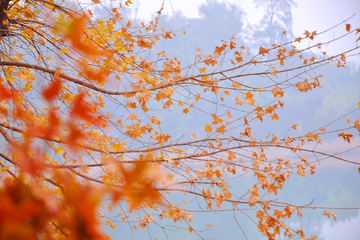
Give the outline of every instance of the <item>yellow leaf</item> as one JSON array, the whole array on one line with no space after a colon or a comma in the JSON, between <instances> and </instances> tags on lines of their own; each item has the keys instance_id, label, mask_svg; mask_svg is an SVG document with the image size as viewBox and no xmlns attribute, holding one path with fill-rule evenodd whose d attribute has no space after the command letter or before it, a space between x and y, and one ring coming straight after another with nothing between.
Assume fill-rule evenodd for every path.
<instances>
[{"instance_id":1,"label":"yellow leaf","mask_svg":"<svg viewBox=\"0 0 360 240\"><path fill-rule=\"evenodd\" d=\"M63 154L61 153L65 150L60 146L59 148L55 148L54 146L54 149L56 154Z\"/></svg>"},{"instance_id":2,"label":"yellow leaf","mask_svg":"<svg viewBox=\"0 0 360 240\"><path fill-rule=\"evenodd\" d=\"M68 50L69 49L65 48L60 51L64 54L68 54Z\"/></svg>"},{"instance_id":3,"label":"yellow leaf","mask_svg":"<svg viewBox=\"0 0 360 240\"><path fill-rule=\"evenodd\" d=\"M360 100L357 104L360 109Z\"/></svg>"},{"instance_id":4,"label":"yellow leaf","mask_svg":"<svg viewBox=\"0 0 360 240\"><path fill-rule=\"evenodd\" d=\"M172 180L174 176L174 174L173 176L170 172L167 174L166 175L168 181L172 181Z\"/></svg>"},{"instance_id":5,"label":"yellow leaf","mask_svg":"<svg viewBox=\"0 0 360 240\"><path fill-rule=\"evenodd\" d=\"M295 128L299 125L293 124L291 128L292 128L297 131L297 128Z\"/></svg>"},{"instance_id":6,"label":"yellow leaf","mask_svg":"<svg viewBox=\"0 0 360 240\"><path fill-rule=\"evenodd\" d=\"M12 83L16 80L15 79L12 75L7 75L5 78L6 80Z\"/></svg>"},{"instance_id":7,"label":"yellow leaf","mask_svg":"<svg viewBox=\"0 0 360 240\"><path fill-rule=\"evenodd\" d=\"M209 224L205 225L208 227L213 227L213 225Z\"/></svg>"},{"instance_id":8,"label":"yellow leaf","mask_svg":"<svg viewBox=\"0 0 360 240\"><path fill-rule=\"evenodd\" d=\"M330 218L330 213L327 211L325 209L323 215L328 216L326 217Z\"/></svg>"}]
</instances>

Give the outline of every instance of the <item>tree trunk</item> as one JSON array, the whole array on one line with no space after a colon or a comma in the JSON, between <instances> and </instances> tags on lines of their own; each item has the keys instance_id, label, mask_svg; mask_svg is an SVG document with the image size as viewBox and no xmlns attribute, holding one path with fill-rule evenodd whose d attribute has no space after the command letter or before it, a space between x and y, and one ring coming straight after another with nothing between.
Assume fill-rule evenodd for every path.
<instances>
[{"instance_id":1,"label":"tree trunk","mask_svg":"<svg viewBox=\"0 0 360 240\"><path fill-rule=\"evenodd\" d=\"M0 0L0 32L0 36L9 36L9 29L8 25L9 20L7 14L5 12L8 8L8 7L10 0ZM4 20L5 21L8 20L7 23L4 24Z\"/></svg>"}]
</instances>

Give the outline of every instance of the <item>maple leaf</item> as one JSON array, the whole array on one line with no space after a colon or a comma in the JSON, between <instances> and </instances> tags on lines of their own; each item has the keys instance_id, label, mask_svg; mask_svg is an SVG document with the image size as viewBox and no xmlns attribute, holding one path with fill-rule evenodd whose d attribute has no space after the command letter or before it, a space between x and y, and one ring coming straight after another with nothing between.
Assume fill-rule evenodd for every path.
<instances>
[{"instance_id":1,"label":"maple leaf","mask_svg":"<svg viewBox=\"0 0 360 240\"><path fill-rule=\"evenodd\" d=\"M224 122L223 121L222 119L217 117L215 114L211 114L211 116L212 116L214 121L211 123L214 125Z\"/></svg>"},{"instance_id":2,"label":"maple leaf","mask_svg":"<svg viewBox=\"0 0 360 240\"><path fill-rule=\"evenodd\" d=\"M138 40L137 43L138 47L143 48L151 48L151 43L149 42L147 42L142 39Z\"/></svg>"},{"instance_id":3,"label":"maple leaf","mask_svg":"<svg viewBox=\"0 0 360 240\"><path fill-rule=\"evenodd\" d=\"M346 26L346 31L349 32L350 32L351 28L351 25L349 24L345 24Z\"/></svg>"},{"instance_id":4,"label":"maple leaf","mask_svg":"<svg viewBox=\"0 0 360 240\"><path fill-rule=\"evenodd\" d=\"M324 210L323 215L328 216L326 217L330 218L330 213L326 210Z\"/></svg>"},{"instance_id":5,"label":"maple leaf","mask_svg":"<svg viewBox=\"0 0 360 240\"><path fill-rule=\"evenodd\" d=\"M201 73L205 73L206 71L206 67L201 67L203 68L199 68L199 72Z\"/></svg>"},{"instance_id":6,"label":"maple leaf","mask_svg":"<svg viewBox=\"0 0 360 240\"><path fill-rule=\"evenodd\" d=\"M206 132L207 132L211 133L212 131L211 125L207 124L208 125L204 126Z\"/></svg>"},{"instance_id":7,"label":"maple leaf","mask_svg":"<svg viewBox=\"0 0 360 240\"><path fill-rule=\"evenodd\" d=\"M165 107L166 105L168 109L172 104L173 106L173 102L169 99L164 105Z\"/></svg>"},{"instance_id":8,"label":"maple leaf","mask_svg":"<svg viewBox=\"0 0 360 240\"><path fill-rule=\"evenodd\" d=\"M337 66L338 68L343 67L345 68L344 64L343 64L339 61L338 60Z\"/></svg>"},{"instance_id":9,"label":"maple leaf","mask_svg":"<svg viewBox=\"0 0 360 240\"><path fill-rule=\"evenodd\" d=\"M231 162L232 159L236 159L236 155L231 151L229 149L228 154L228 158Z\"/></svg>"},{"instance_id":10,"label":"maple leaf","mask_svg":"<svg viewBox=\"0 0 360 240\"><path fill-rule=\"evenodd\" d=\"M262 54L260 55L265 56L266 53L269 54L269 49L268 48L260 47L259 50L259 54Z\"/></svg>"},{"instance_id":11,"label":"maple leaf","mask_svg":"<svg viewBox=\"0 0 360 240\"><path fill-rule=\"evenodd\" d=\"M198 136L193 133L190 137L194 139L198 138L196 137Z\"/></svg>"},{"instance_id":12,"label":"maple leaf","mask_svg":"<svg viewBox=\"0 0 360 240\"><path fill-rule=\"evenodd\" d=\"M216 128L216 132L217 132L224 135L225 130L225 126L223 125L219 126L221 127Z\"/></svg>"},{"instance_id":13,"label":"maple leaf","mask_svg":"<svg viewBox=\"0 0 360 240\"><path fill-rule=\"evenodd\" d=\"M277 120L280 118L278 116L275 112L271 117L272 121Z\"/></svg>"},{"instance_id":14,"label":"maple leaf","mask_svg":"<svg viewBox=\"0 0 360 240\"><path fill-rule=\"evenodd\" d=\"M62 83L60 79L56 77L50 84L48 88L43 89L42 94L45 100L49 102L54 100L60 93L62 87Z\"/></svg>"},{"instance_id":15,"label":"maple leaf","mask_svg":"<svg viewBox=\"0 0 360 240\"><path fill-rule=\"evenodd\" d=\"M172 181L174 176L174 174L173 176L170 172L167 174L166 175L168 181Z\"/></svg>"},{"instance_id":16,"label":"maple leaf","mask_svg":"<svg viewBox=\"0 0 360 240\"><path fill-rule=\"evenodd\" d=\"M79 17L73 17L72 20L61 27L56 27L64 33L66 39L70 40L74 48L90 56L96 56L103 55L105 52L92 43L89 42L85 43L83 36L83 31L85 27L85 23L86 17L87 16L83 15Z\"/></svg>"},{"instance_id":17,"label":"maple leaf","mask_svg":"<svg viewBox=\"0 0 360 240\"><path fill-rule=\"evenodd\" d=\"M272 66L272 68L274 71L270 73L271 75L276 76L278 71L276 70L274 66Z\"/></svg>"},{"instance_id":18,"label":"maple leaf","mask_svg":"<svg viewBox=\"0 0 360 240\"><path fill-rule=\"evenodd\" d=\"M77 95L74 101L72 108L71 113L70 113L72 117L78 117L87 121L92 122L94 118L95 117L91 114L90 114L92 111L90 107L86 102L85 104L84 98L85 94L83 93L79 93L81 94Z\"/></svg>"},{"instance_id":19,"label":"maple leaf","mask_svg":"<svg viewBox=\"0 0 360 240\"><path fill-rule=\"evenodd\" d=\"M276 87L278 86L274 87L272 93L274 97L278 97L279 98L284 96L284 92L278 87Z\"/></svg>"},{"instance_id":20,"label":"maple leaf","mask_svg":"<svg viewBox=\"0 0 360 240\"><path fill-rule=\"evenodd\" d=\"M226 111L225 115L231 122L232 117L230 112L229 111L228 109L227 112Z\"/></svg>"},{"instance_id":21,"label":"maple leaf","mask_svg":"<svg viewBox=\"0 0 360 240\"><path fill-rule=\"evenodd\" d=\"M1 101L13 98L14 96L14 91L9 89L2 84L2 82L0 82L0 99Z\"/></svg>"},{"instance_id":22,"label":"maple leaf","mask_svg":"<svg viewBox=\"0 0 360 240\"><path fill-rule=\"evenodd\" d=\"M349 143L350 143L350 138L353 137L353 134L341 132L341 133L338 134L339 138L340 136L344 138L343 139Z\"/></svg>"},{"instance_id":23,"label":"maple leaf","mask_svg":"<svg viewBox=\"0 0 360 240\"><path fill-rule=\"evenodd\" d=\"M246 93L245 94L245 99L248 100L252 99L253 98L253 94L249 91Z\"/></svg>"}]
</instances>

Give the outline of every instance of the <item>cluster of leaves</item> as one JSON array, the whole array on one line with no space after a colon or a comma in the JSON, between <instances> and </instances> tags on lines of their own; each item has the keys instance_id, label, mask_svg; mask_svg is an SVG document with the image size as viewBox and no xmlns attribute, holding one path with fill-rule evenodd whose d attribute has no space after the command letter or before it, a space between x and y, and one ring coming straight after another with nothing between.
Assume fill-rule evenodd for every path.
<instances>
[{"instance_id":1,"label":"cluster of leaves","mask_svg":"<svg viewBox=\"0 0 360 240\"><path fill-rule=\"evenodd\" d=\"M337 55L307 58L306 51L322 47L337 40L311 45L306 49L297 49L294 44L301 41L312 40L322 33L307 33L293 41L260 48L258 54L251 56L248 47L238 46L234 36L215 47L211 54L204 53L198 47L195 62L184 67L177 58L168 58L164 51L155 53L151 51L158 41L170 41L176 33L157 27L162 8L153 21L133 26L132 21L123 21L123 15L131 1L108 10L108 16L98 20L88 5L99 5L99 1L75 4L65 1L30 0L13 2L7 6L1 19L6 28L2 38L0 90L0 131L4 143L0 151L1 161L0 238L99 239L110 238L100 231L101 218L113 229L119 216L123 222L134 220L142 229L152 222L165 218L188 223L190 232L198 232L191 225L192 216L185 208L170 202L171 193L182 193L202 199L207 211L238 210L239 205L246 205L256 210L257 226L260 232L272 240L282 233L290 238L295 235L305 238L303 231L291 228L282 221L310 206L297 206L290 203L267 199L266 195L277 195L292 174L305 177L307 173L314 174L317 162L308 160L308 153L326 157L351 162L332 154L306 147L308 142L321 144L321 136L328 132L324 127L301 136L283 137L268 134L265 139L255 136L256 122L279 119L278 109L285 108L283 99L286 88L294 88L303 93L321 87L320 76L313 73L314 68L337 61L337 67L345 67L346 58L360 50L357 46ZM191 126L181 130L185 135L164 131L162 127L172 123L161 117L161 112L176 111L188 116L195 115L203 120L203 129L194 131ZM231 190L231 179L242 174L238 172L252 172L256 181L243 196ZM350 128L333 131L349 143L354 134L345 131L360 131L358 118ZM292 159L267 156L274 149L283 149L294 155ZM111 212L121 209L114 217L107 217L97 210L101 206ZM350 25L346 24L344 36L360 32L360 29L351 30ZM286 61L299 57L296 67L286 67ZM273 99L266 104L257 105L258 99L266 96ZM133 211L142 211L143 217L131 219ZM290 125L296 132L296 125Z\"/></svg>"}]
</instances>

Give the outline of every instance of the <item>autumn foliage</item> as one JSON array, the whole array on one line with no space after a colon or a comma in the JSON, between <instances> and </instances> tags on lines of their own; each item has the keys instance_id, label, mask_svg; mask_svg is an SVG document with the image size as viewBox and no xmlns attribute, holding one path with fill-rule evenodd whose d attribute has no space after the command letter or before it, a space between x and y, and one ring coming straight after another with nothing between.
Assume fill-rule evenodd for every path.
<instances>
[{"instance_id":1,"label":"autumn foliage","mask_svg":"<svg viewBox=\"0 0 360 240\"><path fill-rule=\"evenodd\" d=\"M161 9L153 21L138 24L124 19L124 12L132 4L129 0L113 8L109 8L107 17L98 20L92 11L74 2L64 1L30 0L10 2L5 9L1 8L4 27L1 35L0 116L1 149L0 154L1 185L0 198L0 239L109 239L100 226L104 224L116 229L116 222L105 217L102 209L114 213L124 222L136 219L134 229L167 219L187 222L189 232L197 232L191 224L192 216L185 205L173 205L170 196L195 196L202 201L203 211L231 209L238 212L238 206L244 205L256 211L255 222L259 231L270 240L278 235L306 237L302 229L293 229L284 223L286 219L301 214L302 209L316 206L299 206L265 197L277 195L292 175L305 176L316 173L317 162L306 160L310 154L346 161L358 167L359 162L353 162L306 146L310 142L321 144L323 134L328 133L325 127L300 135L296 135L297 125L289 123L291 134L284 137L263 133L264 137L256 135L256 124L280 119L278 111L286 107L284 96L289 86L303 93L320 88L322 76L311 70L334 61L338 68L346 66L347 55L359 54L359 46L350 46L348 51L330 57L324 53L321 57L309 54L315 48L321 49L337 39L317 44L311 41L323 32L307 32L290 42L261 47L254 55L246 46L237 46L235 36L224 36L224 40L210 53L203 53L199 47L194 62L187 65L164 53L151 51L159 41L169 41L177 35L172 29L161 29L158 25ZM243 172L251 172L257 183L247 186L247 194L242 196L231 189L229 180ZM195 116L203 119L202 129L174 126L164 114L170 111L177 116ZM360 130L359 119L355 119L353 124L345 129L333 130L340 138L349 143ZM343 36L360 32L346 23L340 23L337 29ZM267 157L269 152L285 150L294 155L292 159ZM297 49L295 43L308 40L311 44L305 49ZM336 219L336 214L325 210L324 215ZM264 97L268 103L260 105L259 100ZM294 61L297 66L287 66L288 61ZM256 77L266 77L267 81L257 81ZM132 217L135 212L141 212L141 217ZM251 82L243 82L247 78L252 78Z\"/></svg>"}]
</instances>

